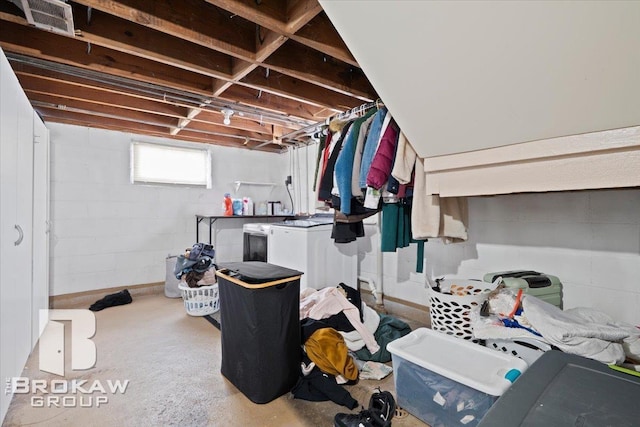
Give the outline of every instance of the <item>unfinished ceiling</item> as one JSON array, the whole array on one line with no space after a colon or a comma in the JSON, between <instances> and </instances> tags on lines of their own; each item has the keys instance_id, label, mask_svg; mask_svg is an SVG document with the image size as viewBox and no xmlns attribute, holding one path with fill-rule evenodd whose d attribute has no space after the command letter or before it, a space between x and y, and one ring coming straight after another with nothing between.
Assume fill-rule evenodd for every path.
<instances>
[{"instance_id":1,"label":"unfinished ceiling","mask_svg":"<svg viewBox=\"0 0 640 427\"><path fill-rule=\"evenodd\" d=\"M44 30L29 24L20 0L0 0L0 43L35 110L47 121L102 128L190 141L279 152L294 141L292 132L323 120L337 113L377 99L375 91L316 0L83 0L66 2L72 10L74 35ZM305 137L305 132L296 134L298 141Z\"/></svg>"}]
</instances>

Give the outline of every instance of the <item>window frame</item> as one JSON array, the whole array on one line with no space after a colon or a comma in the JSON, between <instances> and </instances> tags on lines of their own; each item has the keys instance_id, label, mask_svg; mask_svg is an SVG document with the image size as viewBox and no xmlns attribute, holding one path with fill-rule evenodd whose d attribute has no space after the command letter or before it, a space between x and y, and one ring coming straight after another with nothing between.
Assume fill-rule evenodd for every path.
<instances>
[{"instance_id":1,"label":"window frame","mask_svg":"<svg viewBox=\"0 0 640 427\"><path fill-rule=\"evenodd\" d=\"M212 189L212 163L211 150L207 147L203 148L164 143L155 143L146 141L132 140L130 144L130 175L129 179L131 184L138 185L146 185L178 187L189 187L207 189ZM153 178L149 179L136 179L136 146L146 146L163 149L187 152L200 152L206 156L205 163L205 172L204 183L184 182L176 181L171 178L154 180Z\"/></svg>"}]
</instances>

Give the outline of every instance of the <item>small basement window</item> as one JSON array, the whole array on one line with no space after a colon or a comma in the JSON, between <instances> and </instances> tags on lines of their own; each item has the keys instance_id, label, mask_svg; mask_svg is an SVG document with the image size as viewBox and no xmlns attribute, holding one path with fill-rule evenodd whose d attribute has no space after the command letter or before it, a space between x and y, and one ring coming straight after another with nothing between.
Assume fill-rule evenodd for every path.
<instances>
[{"instance_id":1,"label":"small basement window","mask_svg":"<svg viewBox=\"0 0 640 427\"><path fill-rule=\"evenodd\" d=\"M211 188L211 157L208 149L189 148L165 145L153 144L133 141L131 145L131 183L152 183L197 186Z\"/></svg>"}]
</instances>

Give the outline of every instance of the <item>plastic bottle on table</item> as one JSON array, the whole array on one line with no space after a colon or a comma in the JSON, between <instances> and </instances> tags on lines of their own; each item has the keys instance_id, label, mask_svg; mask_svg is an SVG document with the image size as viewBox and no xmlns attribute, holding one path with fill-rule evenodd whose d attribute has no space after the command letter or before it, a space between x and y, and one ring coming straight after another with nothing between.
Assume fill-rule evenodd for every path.
<instances>
[{"instance_id":1,"label":"plastic bottle on table","mask_svg":"<svg viewBox=\"0 0 640 427\"><path fill-rule=\"evenodd\" d=\"M243 197L243 202L242 215L254 215L254 205L252 199L248 197Z\"/></svg>"},{"instance_id":2,"label":"plastic bottle on table","mask_svg":"<svg viewBox=\"0 0 640 427\"><path fill-rule=\"evenodd\" d=\"M226 216L233 216L233 203L229 193L225 193L224 197L223 206L223 215Z\"/></svg>"}]
</instances>

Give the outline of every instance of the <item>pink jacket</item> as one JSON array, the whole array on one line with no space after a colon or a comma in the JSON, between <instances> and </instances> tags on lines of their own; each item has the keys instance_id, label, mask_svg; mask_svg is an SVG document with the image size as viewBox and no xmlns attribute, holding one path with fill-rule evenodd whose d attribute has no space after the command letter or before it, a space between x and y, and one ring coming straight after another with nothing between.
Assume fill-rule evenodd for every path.
<instances>
[{"instance_id":1,"label":"pink jacket","mask_svg":"<svg viewBox=\"0 0 640 427\"><path fill-rule=\"evenodd\" d=\"M386 129L382 137L378 148L373 158L369 172L367 176L367 185L376 189L381 189L387 181L391 173L396 146L398 142L398 127L393 120Z\"/></svg>"}]
</instances>

